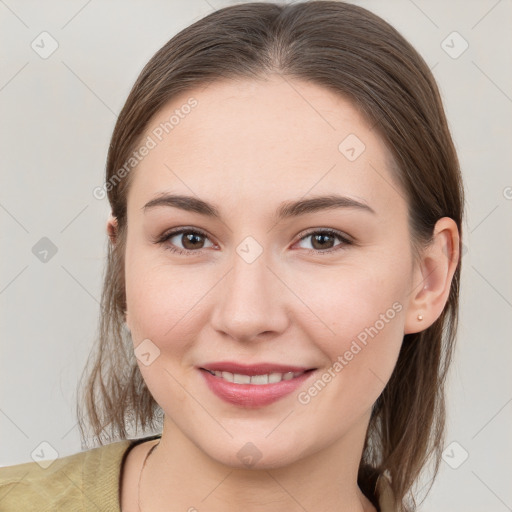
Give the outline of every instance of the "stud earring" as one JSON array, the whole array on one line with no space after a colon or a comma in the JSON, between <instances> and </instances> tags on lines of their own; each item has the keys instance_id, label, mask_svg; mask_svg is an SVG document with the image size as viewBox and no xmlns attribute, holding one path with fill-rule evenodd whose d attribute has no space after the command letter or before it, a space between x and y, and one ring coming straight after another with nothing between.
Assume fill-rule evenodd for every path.
<instances>
[{"instance_id":1,"label":"stud earring","mask_svg":"<svg viewBox=\"0 0 512 512\"><path fill-rule=\"evenodd\" d=\"M423 320L423 316L422 315L418 315L417 318L420 322L421 321Z\"/></svg>"}]
</instances>

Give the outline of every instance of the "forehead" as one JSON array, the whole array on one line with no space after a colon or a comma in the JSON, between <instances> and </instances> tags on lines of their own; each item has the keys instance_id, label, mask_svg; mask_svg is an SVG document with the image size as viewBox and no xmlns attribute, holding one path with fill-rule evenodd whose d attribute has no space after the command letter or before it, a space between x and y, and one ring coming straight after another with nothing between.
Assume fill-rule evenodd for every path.
<instances>
[{"instance_id":1,"label":"forehead","mask_svg":"<svg viewBox=\"0 0 512 512\"><path fill-rule=\"evenodd\" d=\"M148 125L143 139L150 137L155 145L135 169L129 195L137 199L138 204L165 190L234 201L233 194L247 205L259 202L264 198L278 202L284 198L302 196L308 193L321 194L335 191L364 199L368 202L396 200L398 185L391 186L390 155L383 141L348 99L321 86L287 78L276 77L266 80L244 80L215 82L183 93L175 97L156 113Z\"/></svg>"}]
</instances>

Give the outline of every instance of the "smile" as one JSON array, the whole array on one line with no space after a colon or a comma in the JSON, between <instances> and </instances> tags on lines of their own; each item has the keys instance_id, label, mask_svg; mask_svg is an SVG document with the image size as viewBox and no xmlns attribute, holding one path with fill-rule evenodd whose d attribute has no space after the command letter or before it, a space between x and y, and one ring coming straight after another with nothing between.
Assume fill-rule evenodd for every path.
<instances>
[{"instance_id":1,"label":"smile","mask_svg":"<svg viewBox=\"0 0 512 512\"><path fill-rule=\"evenodd\" d=\"M269 374L257 375L249 375L229 372L225 371L219 371L205 370L214 375L230 383L241 384L247 384L262 385L278 383L284 380L290 380L306 373L305 371L297 372L290 372L282 373L274 372ZM306 371L312 371L311 369Z\"/></svg>"},{"instance_id":2,"label":"smile","mask_svg":"<svg viewBox=\"0 0 512 512\"><path fill-rule=\"evenodd\" d=\"M273 372L266 374L256 374L250 375L217 370L210 370L203 368L199 368L200 373L203 377L208 389L217 397L231 405L246 408L260 408L271 404L291 394L315 373L315 369L305 370L294 372Z\"/></svg>"}]
</instances>

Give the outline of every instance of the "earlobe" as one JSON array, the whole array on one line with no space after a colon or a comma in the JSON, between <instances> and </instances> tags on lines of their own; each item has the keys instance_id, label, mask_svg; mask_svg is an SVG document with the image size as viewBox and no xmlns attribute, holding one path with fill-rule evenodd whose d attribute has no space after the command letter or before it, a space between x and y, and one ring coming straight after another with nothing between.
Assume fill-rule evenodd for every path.
<instances>
[{"instance_id":1,"label":"earlobe","mask_svg":"<svg viewBox=\"0 0 512 512\"><path fill-rule=\"evenodd\" d=\"M452 279L459 261L459 234L457 226L454 220L446 216L437 221L434 231L433 241L424 251L421 258L421 262L414 274L414 288L411 293L404 330L404 334L416 333L424 330L434 323L441 314L446 304L450 291Z\"/></svg>"},{"instance_id":2,"label":"earlobe","mask_svg":"<svg viewBox=\"0 0 512 512\"><path fill-rule=\"evenodd\" d=\"M118 229L117 218L111 215L110 215L108 220L107 223L107 233L109 237L112 244L115 245L117 238L117 231Z\"/></svg>"}]
</instances>

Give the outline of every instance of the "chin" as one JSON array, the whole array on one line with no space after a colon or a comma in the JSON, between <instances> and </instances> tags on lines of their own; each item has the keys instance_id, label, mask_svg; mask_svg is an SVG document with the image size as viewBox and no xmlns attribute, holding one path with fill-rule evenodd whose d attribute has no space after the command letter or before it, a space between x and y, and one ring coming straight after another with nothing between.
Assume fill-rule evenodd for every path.
<instances>
[{"instance_id":1,"label":"chin","mask_svg":"<svg viewBox=\"0 0 512 512\"><path fill-rule=\"evenodd\" d=\"M260 443L254 436L255 441L250 441L232 440L223 446L217 445L211 450L204 450L212 458L218 462L227 466L238 469L261 470L268 470L286 466L293 463L301 457L303 453L299 454L297 449L292 446L287 446L280 443L271 442L262 434Z\"/></svg>"}]
</instances>

